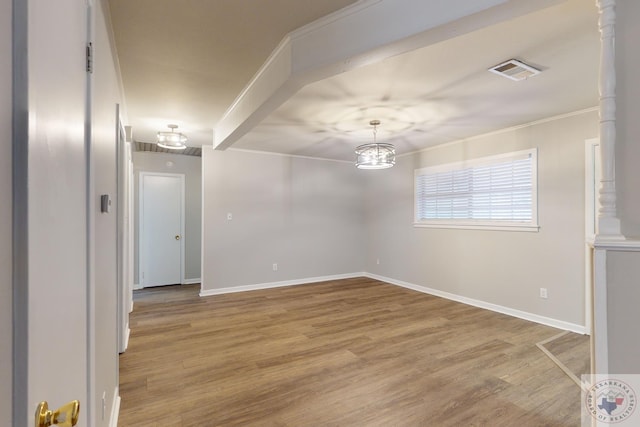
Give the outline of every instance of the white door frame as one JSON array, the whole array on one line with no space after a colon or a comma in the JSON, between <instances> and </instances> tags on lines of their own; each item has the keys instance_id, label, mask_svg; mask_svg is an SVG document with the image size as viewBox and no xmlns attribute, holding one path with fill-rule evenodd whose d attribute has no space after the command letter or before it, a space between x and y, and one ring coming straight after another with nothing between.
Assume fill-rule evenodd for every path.
<instances>
[{"instance_id":1,"label":"white door frame","mask_svg":"<svg viewBox=\"0 0 640 427\"><path fill-rule=\"evenodd\" d=\"M130 333L129 322L129 315L132 305L132 271L133 265L131 261L132 256L131 249L133 237L133 228L131 211L132 173L131 145L126 139L126 133L120 115L120 105L116 105L116 124L117 143L116 147L117 207L117 307L118 331L118 350L121 354L126 350Z\"/></svg>"},{"instance_id":2,"label":"white door frame","mask_svg":"<svg viewBox=\"0 0 640 427\"><path fill-rule=\"evenodd\" d=\"M585 251L585 329L587 334L593 335L593 317L594 313L593 300L593 271L594 266L593 253L593 247L597 230L597 221L599 204L598 197L599 184L601 176L598 176L599 157L596 156L596 150L600 150L600 142L599 138L585 140Z\"/></svg>"},{"instance_id":3,"label":"white door frame","mask_svg":"<svg viewBox=\"0 0 640 427\"><path fill-rule=\"evenodd\" d=\"M181 218L180 231L181 235L180 244L181 253L180 266L180 283L184 285L185 279L185 174L167 173L152 172L140 171L138 183L139 188L138 195L138 205L139 209L138 216L139 223L138 243L138 268L139 276L138 281L141 288L144 288L145 280L143 277L143 266L146 265L146 257L149 255L144 252L142 242L144 242L144 227L143 223L144 213L144 178L147 176L154 176L175 177L180 179L181 183Z\"/></svg>"}]
</instances>

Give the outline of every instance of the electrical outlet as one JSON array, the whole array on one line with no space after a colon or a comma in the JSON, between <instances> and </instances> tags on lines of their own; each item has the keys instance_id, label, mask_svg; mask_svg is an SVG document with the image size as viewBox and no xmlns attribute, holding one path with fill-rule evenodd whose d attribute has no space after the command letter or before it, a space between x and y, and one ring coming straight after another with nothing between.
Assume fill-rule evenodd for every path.
<instances>
[{"instance_id":1,"label":"electrical outlet","mask_svg":"<svg viewBox=\"0 0 640 427\"><path fill-rule=\"evenodd\" d=\"M380 263L380 259L378 259L380 258L376 259L376 264L379 265Z\"/></svg>"},{"instance_id":2,"label":"electrical outlet","mask_svg":"<svg viewBox=\"0 0 640 427\"><path fill-rule=\"evenodd\" d=\"M277 271L278 269L278 265L277 263L273 263L273 267L272 265L273 271Z\"/></svg>"},{"instance_id":3,"label":"electrical outlet","mask_svg":"<svg viewBox=\"0 0 640 427\"><path fill-rule=\"evenodd\" d=\"M549 298L548 297L547 288L540 288L540 298L545 299Z\"/></svg>"}]
</instances>

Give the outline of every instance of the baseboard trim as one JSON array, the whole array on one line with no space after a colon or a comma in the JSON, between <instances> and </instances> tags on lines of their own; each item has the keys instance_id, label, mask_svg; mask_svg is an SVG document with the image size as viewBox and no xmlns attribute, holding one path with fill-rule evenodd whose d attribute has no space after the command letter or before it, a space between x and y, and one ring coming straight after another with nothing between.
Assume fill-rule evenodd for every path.
<instances>
[{"instance_id":1,"label":"baseboard trim","mask_svg":"<svg viewBox=\"0 0 640 427\"><path fill-rule=\"evenodd\" d=\"M125 330L124 345L122 350L121 353L124 353L128 347L130 336L131 330L128 324Z\"/></svg>"},{"instance_id":2,"label":"baseboard trim","mask_svg":"<svg viewBox=\"0 0 640 427\"><path fill-rule=\"evenodd\" d=\"M197 284L201 283L201 278L196 278L194 279L186 279L182 281L182 284L187 285L193 284Z\"/></svg>"},{"instance_id":3,"label":"baseboard trim","mask_svg":"<svg viewBox=\"0 0 640 427\"><path fill-rule=\"evenodd\" d=\"M420 292L473 306L508 315L548 326L581 334L587 334L586 327L580 325L543 316L487 302L466 297L431 288L410 283L370 273L362 273L366 277Z\"/></svg>"},{"instance_id":4,"label":"baseboard trim","mask_svg":"<svg viewBox=\"0 0 640 427\"><path fill-rule=\"evenodd\" d=\"M301 285L332 280L337 280L361 277L365 276L365 273L361 272L353 273L335 275L314 277L284 281L239 286L214 289L201 290L199 295L202 297L233 293L267 289L280 287Z\"/></svg>"},{"instance_id":5,"label":"baseboard trim","mask_svg":"<svg viewBox=\"0 0 640 427\"><path fill-rule=\"evenodd\" d=\"M587 334L585 326L580 325L543 316L495 304L458 295L443 291L366 272L359 272L346 274L305 278L285 281L256 284L205 290L201 290L199 295L202 297L226 294L231 293L253 291L280 287L301 285L326 281L361 277L365 277L435 296L500 313L556 328L581 334Z\"/></svg>"},{"instance_id":6,"label":"baseboard trim","mask_svg":"<svg viewBox=\"0 0 640 427\"><path fill-rule=\"evenodd\" d=\"M109 423L109 427L118 427L118 422L121 400L119 393L119 387L116 387L114 391L114 396L112 409Z\"/></svg>"}]
</instances>

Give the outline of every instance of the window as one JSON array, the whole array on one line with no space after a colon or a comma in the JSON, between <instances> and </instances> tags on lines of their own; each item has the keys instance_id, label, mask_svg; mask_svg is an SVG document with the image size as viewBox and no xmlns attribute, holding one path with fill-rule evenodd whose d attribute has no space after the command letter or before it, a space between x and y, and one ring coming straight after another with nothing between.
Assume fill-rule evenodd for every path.
<instances>
[{"instance_id":1,"label":"window","mask_svg":"<svg viewBox=\"0 0 640 427\"><path fill-rule=\"evenodd\" d=\"M447 164L415 170L415 226L449 228L479 228L530 231L538 231L537 208L537 150L533 149L461 162Z\"/></svg>"}]
</instances>

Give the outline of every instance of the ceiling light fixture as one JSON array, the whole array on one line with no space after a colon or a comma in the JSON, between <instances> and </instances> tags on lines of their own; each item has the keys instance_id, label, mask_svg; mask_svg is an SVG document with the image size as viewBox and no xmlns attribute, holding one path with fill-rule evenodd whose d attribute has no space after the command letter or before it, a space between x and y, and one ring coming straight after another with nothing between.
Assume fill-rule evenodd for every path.
<instances>
[{"instance_id":1,"label":"ceiling light fixture","mask_svg":"<svg viewBox=\"0 0 640 427\"><path fill-rule=\"evenodd\" d=\"M373 132L374 142L358 146L355 151L356 155L356 167L360 169L384 169L392 167L395 163L395 148L392 144L384 143L376 143L377 126L381 124L380 120L371 120L369 124L373 127Z\"/></svg>"},{"instance_id":2,"label":"ceiling light fixture","mask_svg":"<svg viewBox=\"0 0 640 427\"><path fill-rule=\"evenodd\" d=\"M186 147L185 142L187 141L187 137L182 133L174 131L178 128L178 125L170 124L166 126L172 130L170 131L161 131L157 132L157 145L163 148L177 150L185 149Z\"/></svg>"}]
</instances>

